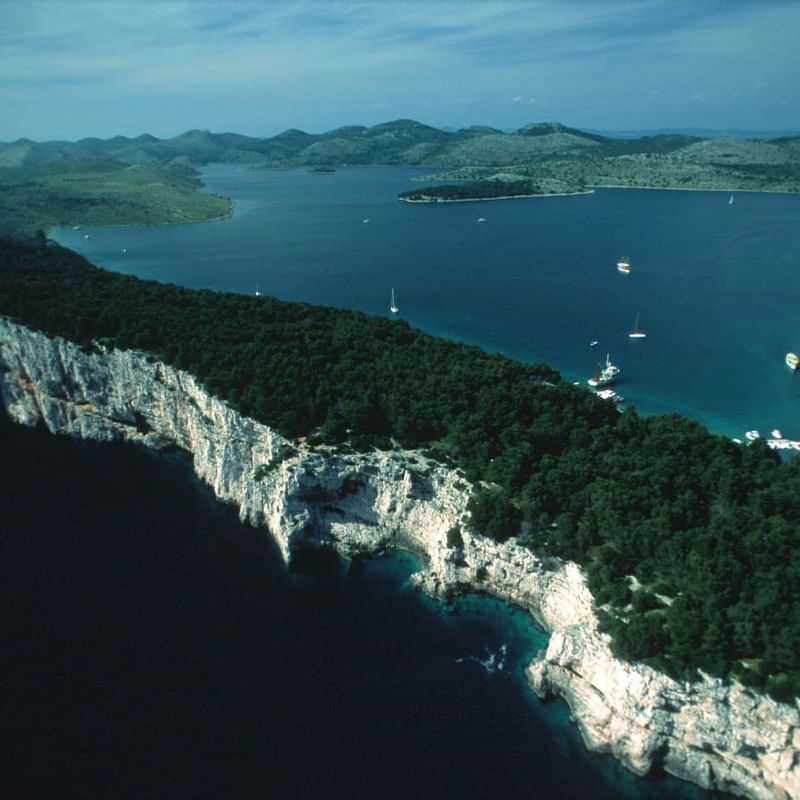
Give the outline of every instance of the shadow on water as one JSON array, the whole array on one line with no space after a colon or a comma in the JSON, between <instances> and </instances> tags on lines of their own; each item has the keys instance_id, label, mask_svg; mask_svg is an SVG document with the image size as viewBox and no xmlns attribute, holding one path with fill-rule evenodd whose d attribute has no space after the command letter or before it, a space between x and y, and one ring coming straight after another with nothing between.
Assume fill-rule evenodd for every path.
<instances>
[{"instance_id":1,"label":"shadow on water","mask_svg":"<svg viewBox=\"0 0 800 800\"><path fill-rule=\"evenodd\" d=\"M586 753L562 703L540 704L525 685L522 668L545 639L525 615L488 598L463 597L448 608L426 599L407 580L418 564L407 554L345 562L325 554L306 555L291 573L283 567L276 544L262 532L239 524L235 510L222 505L190 474L188 459L180 453L159 455L120 445L92 445L15 426L0 417L0 508L0 588L3 604L3 643L0 666L5 722L0 733L0 782L9 797L79 796L83 797L468 798L711 798L675 781L638 781L612 761Z\"/></svg>"}]
</instances>

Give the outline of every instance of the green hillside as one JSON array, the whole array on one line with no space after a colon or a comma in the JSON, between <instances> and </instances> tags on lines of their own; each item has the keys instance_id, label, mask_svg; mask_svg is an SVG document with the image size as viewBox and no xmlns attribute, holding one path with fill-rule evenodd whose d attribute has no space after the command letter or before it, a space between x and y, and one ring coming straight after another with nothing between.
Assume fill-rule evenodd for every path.
<instances>
[{"instance_id":1,"label":"green hillside","mask_svg":"<svg viewBox=\"0 0 800 800\"><path fill-rule=\"evenodd\" d=\"M0 233L20 232L29 234L56 226L174 223L207 220L228 215L232 209L231 201L204 193L193 169L177 165L170 167L121 163L112 161L83 159L71 161L51 161L28 167L15 169L0 169Z\"/></svg>"},{"instance_id":2,"label":"green hillside","mask_svg":"<svg viewBox=\"0 0 800 800\"><path fill-rule=\"evenodd\" d=\"M111 347L142 349L197 376L209 390L242 412L293 437L306 436L309 444L351 449L423 446L431 456L455 466L480 489L470 503L472 528L501 541L513 535L535 552L581 562L616 652L688 680L699 668L714 675L731 676L785 701L800 695L800 457L783 465L762 440L744 448L676 414L643 418L630 409L623 414L585 389L573 386L544 364L525 364L418 332L401 321L310 305L162 285L98 269L70 251L41 241L34 245L0 240L0 313L93 349L95 341ZM450 546L457 548L459 537L453 533Z\"/></svg>"},{"instance_id":3,"label":"green hillside","mask_svg":"<svg viewBox=\"0 0 800 800\"><path fill-rule=\"evenodd\" d=\"M413 120L401 119L368 127L352 125L317 134L294 129L266 138L193 130L167 140L145 134L134 138L119 136L105 140L89 138L74 142L58 141L39 143L24 139L11 143L0 143L0 171L88 161L113 161L119 164L171 168L219 162L240 163L254 168L325 167L371 164L433 166L447 170L440 176L449 180L516 180L562 191L578 191L587 186L612 186L772 191L800 191L800 136L775 139L712 139L669 133L622 139L588 133L553 122L534 122L509 134L487 126L474 126L453 132L443 131ZM146 216L139 199L132 198L139 219ZM174 215L168 215L161 221L171 221Z\"/></svg>"}]
</instances>

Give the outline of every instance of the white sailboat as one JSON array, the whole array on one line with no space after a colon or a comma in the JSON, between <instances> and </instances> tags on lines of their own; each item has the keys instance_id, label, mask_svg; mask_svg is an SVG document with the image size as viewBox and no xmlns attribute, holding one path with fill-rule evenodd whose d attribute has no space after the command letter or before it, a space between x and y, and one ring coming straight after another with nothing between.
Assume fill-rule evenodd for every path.
<instances>
[{"instance_id":1,"label":"white sailboat","mask_svg":"<svg viewBox=\"0 0 800 800\"><path fill-rule=\"evenodd\" d=\"M391 298L390 311L394 314L398 313L399 309L396 305L394 288L392 288L391 293Z\"/></svg>"},{"instance_id":2,"label":"white sailboat","mask_svg":"<svg viewBox=\"0 0 800 800\"><path fill-rule=\"evenodd\" d=\"M629 334L629 338L635 339L639 339L646 338L646 333L639 328L639 322L640 314L637 312L635 323L633 328Z\"/></svg>"},{"instance_id":3,"label":"white sailboat","mask_svg":"<svg viewBox=\"0 0 800 800\"><path fill-rule=\"evenodd\" d=\"M729 202L729 203L727 204L732 205L734 201L734 195L730 195Z\"/></svg>"},{"instance_id":4,"label":"white sailboat","mask_svg":"<svg viewBox=\"0 0 800 800\"><path fill-rule=\"evenodd\" d=\"M593 387L600 387L608 385L614 382L621 371L617 366L611 363L609 354L607 354L606 362L605 366L598 364L595 375L586 382Z\"/></svg>"}]
</instances>

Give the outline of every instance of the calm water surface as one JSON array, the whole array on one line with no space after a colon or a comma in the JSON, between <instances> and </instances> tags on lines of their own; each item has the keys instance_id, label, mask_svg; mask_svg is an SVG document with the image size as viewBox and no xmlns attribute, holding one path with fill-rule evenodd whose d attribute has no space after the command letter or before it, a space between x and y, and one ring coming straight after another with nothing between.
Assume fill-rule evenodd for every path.
<instances>
[{"instance_id":1,"label":"calm water surface","mask_svg":"<svg viewBox=\"0 0 800 800\"><path fill-rule=\"evenodd\" d=\"M486 598L465 598L449 609L426 599L406 582L416 565L411 556L310 564L288 574L270 538L238 523L234 511L215 502L209 490L194 480L184 460L117 445L94 445L13 426L0 416L0 504L0 589L3 605L0 686L4 723L0 728L0 782L5 797L158 798L469 798L602 800L709 800L713 796L676 781L636 780L612 760L586 753L562 703L542 704L526 689L521 668L546 641L525 615Z\"/></svg>"},{"instance_id":2,"label":"calm water surface","mask_svg":"<svg viewBox=\"0 0 800 800\"><path fill-rule=\"evenodd\" d=\"M411 557L311 565L288 575L265 535L243 527L187 474L185 464L119 447L93 447L0 424L5 473L0 488L4 507L2 582L11 630L1 664L16 692L11 725L4 728L9 786L31 795L74 786L86 796L553 798L680 800L715 796L674 781L636 780L611 760L586 753L562 703L540 704L525 687L521 668L545 641L524 615L482 598L463 599L453 609L434 605L408 586ZM198 225L57 231L56 238L110 269L191 287L264 294L386 314L392 286L404 320L429 331L479 344L527 360L547 360L571 380L584 381L607 350L622 370L619 391L644 412L681 411L728 435L776 427L799 439L798 384L782 365L785 351L799 348L800 198L791 196L718 193L610 190L579 197L440 205L407 205L395 200L419 169L354 168L319 177L296 171L244 172L233 166L211 166L203 174L210 190L236 199L236 214L228 220ZM626 337L638 312L649 338L635 342ZM626 252L634 264L630 276L617 274L614 262Z\"/></svg>"},{"instance_id":3,"label":"calm water surface","mask_svg":"<svg viewBox=\"0 0 800 800\"><path fill-rule=\"evenodd\" d=\"M56 238L110 269L188 286L279 296L387 315L391 287L395 287L401 317L426 330L479 344L521 359L548 361L570 379L584 382L608 351L622 370L618 391L645 413L679 411L700 420L716 432L741 437L745 430L780 428L784 434L800 439L800 384L782 363L787 350L800 350L800 196L738 193L730 205L728 193L631 190L602 190L583 196L495 202L428 205L401 204L395 198L421 170L405 168L348 168L320 177L301 171L243 171L236 166L216 165L204 170L208 189L236 200L236 215L224 221L194 225L57 231ZM630 255L634 269L626 276L616 272L615 263L624 252ZM628 339L638 312L647 340Z\"/></svg>"}]
</instances>

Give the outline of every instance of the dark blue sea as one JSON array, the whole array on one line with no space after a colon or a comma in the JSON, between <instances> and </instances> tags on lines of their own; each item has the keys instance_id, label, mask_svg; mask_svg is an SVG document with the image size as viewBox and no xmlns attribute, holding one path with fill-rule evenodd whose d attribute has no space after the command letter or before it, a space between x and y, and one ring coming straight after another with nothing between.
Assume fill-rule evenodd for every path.
<instances>
[{"instance_id":1,"label":"dark blue sea","mask_svg":"<svg viewBox=\"0 0 800 800\"><path fill-rule=\"evenodd\" d=\"M526 689L521 668L546 641L523 614L484 598L463 599L450 608L433 603L407 585L415 564L411 556L307 563L288 573L267 535L239 524L234 511L216 503L178 455L144 453L129 447L92 445L18 428L0 419L0 590L3 600L1 785L7 797L168 798L519 798L707 800L715 796L670 779L635 779L609 758L587 754L562 702L542 704ZM247 171L216 165L203 173L210 190L235 198L236 214L223 221L195 225L56 231L56 238L110 269L194 287L267 294L386 314L393 286L401 316L413 325L528 360L547 360L571 380L584 381L607 351L622 370L619 392L645 413L679 410L730 436L777 427L799 439L798 386L782 364L785 350L800 350L797 299L800 286L800 197L716 193L607 190L576 197L439 205L405 205L394 198L420 169L354 168L319 177L300 171ZM627 335L638 312L648 339L634 342ZM634 268L628 277L616 272L615 261L628 252Z\"/></svg>"},{"instance_id":2,"label":"dark blue sea","mask_svg":"<svg viewBox=\"0 0 800 800\"><path fill-rule=\"evenodd\" d=\"M674 780L633 778L610 758L587 754L562 702L542 704L526 689L521 668L546 641L523 613L486 598L466 598L447 608L428 600L406 582L416 565L410 555L345 562L335 559L304 563L291 573L284 568L274 543L262 532L240 524L233 509L217 503L208 489L194 479L184 456L149 453L129 446L91 444L15 426L0 416L0 595L2 599L0 795L10 798L371 798L630 800L709 800L714 796Z\"/></svg>"},{"instance_id":3,"label":"dark blue sea","mask_svg":"<svg viewBox=\"0 0 800 800\"><path fill-rule=\"evenodd\" d=\"M238 166L216 165L203 172L209 190L236 200L235 216L219 222L190 225L55 231L55 238L104 266L143 277L194 287L278 296L387 315L393 286L402 317L415 326L527 360L547 361L570 380L584 383L607 353L621 369L618 392L645 414L678 411L699 420L718 433L740 438L751 428L767 434L776 427L791 438L800 439L800 383L784 364L786 351L800 351L800 195L610 189L579 196L452 204L407 204L396 201L397 192L420 185L410 179L424 171L417 168L346 168L329 175L312 175L300 170L244 171ZM624 253L631 257L631 274L618 273L615 264ZM648 338L630 340L637 313Z\"/></svg>"}]
</instances>

